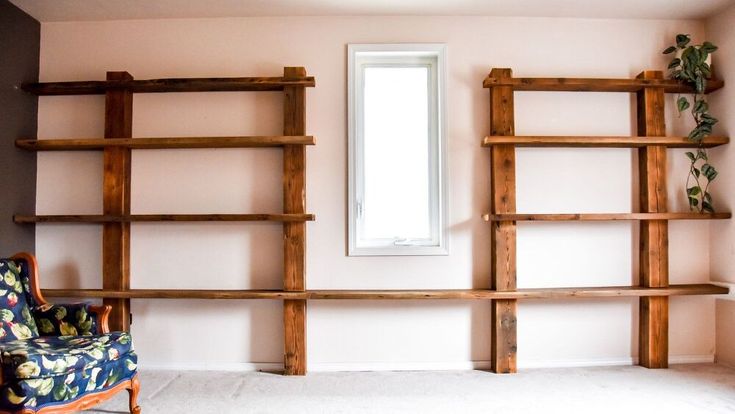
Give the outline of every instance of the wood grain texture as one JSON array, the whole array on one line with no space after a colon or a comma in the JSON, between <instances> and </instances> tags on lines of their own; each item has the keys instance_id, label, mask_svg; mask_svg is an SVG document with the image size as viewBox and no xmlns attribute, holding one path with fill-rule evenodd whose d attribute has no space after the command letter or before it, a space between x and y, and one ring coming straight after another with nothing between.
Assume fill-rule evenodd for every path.
<instances>
[{"instance_id":1,"label":"wood grain texture","mask_svg":"<svg viewBox=\"0 0 735 414\"><path fill-rule=\"evenodd\" d=\"M217 290L173 289L137 289L119 290L97 289L44 289L42 292L50 297L77 297L100 298L115 298L158 299L270 299L276 300L285 299L306 299L308 295L304 292L291 292L279 290Z\"/></svg>"},{"instance_id":2,"label":"wood grain texture","mask_svg":"<svg viewBox=\"0 0 735 414\"><path fill-rule=\"evenodd\" d=\"M302 299L284 300L284 362L286 375L306 375L306 301ZM285 145L284 149L283 176L283 206L285 214L304 214L306 207L306 151L303 145ZM284 223L284 291L304 292L305 287L306 227L304 222L297 223ZM286 86L284 90L284 135L305 135L306 127L306 92L304 86ZM304 78L307 74L304 67L285 67L284 72L284 79Z\"/></svg>"},{"instance_id":3,"label":"wood grain texture","mask_svg":"<svg viewBox=\"0 0 735 414\"><path fill-rule=\"evenodd\" d=\"M517 91L598 92L638 92L646 88L660 90L667 93L693 93L693 88L678 81L654 78L618 79L590 78L514 78L505 76L501 74L495 75L491 73L483 82L483 87L488 88L500 86L507 86ZM724 86L724 81L709 80L706 91L708 93L718 90Z\"/></svg>"},{"instance_id":4,"label":"wood grain texture","mask_svg":"<svg viewBox=\"0 0 735 414\"><path fill-rule=\"evenodd\" d=\"M670 148L694 148L698 146L686 137L673 137L609 136L488 136L483 139L483 146L504 145L513 145L517 147L555 147L610 148L637 148L655 145L659 145ZM703 147L710 148L729 143L729 137L710 137L703 138Z\"/></svg>"},{"instance_id":5,"label":"wood grain texture","mask_svg":"<svg viewBox=\"0 0 735 414\"><path fill-rule=\"evenodd\" d=\"M29 408L13 411L9 411L0 409L0 414L56 414L75 413L92 408L108 400L121 391L128 390L131 392L130 405L130 414L140 414L141 410L137 403L137 397L140 386L137 373L132 379L123 381L106 390L86 393L74 400L63 404L54 404L46 407L42 407L33 409ZM134 402L132 396L134 390L136 401Z\"/></svg>"},{"instance_id":6,"label":"wood grain texture","mask_svg":"<svg viewBox=\"0 0 735 414\"><path fill-rule=\"evenodd\" d=\"M711 295L728 294L728 288L709 284L684 284L658 288L649 288L637 286L615 286L518 289L514 291L498 291L487 289L443 289L421 290L310 290L299 292L272 290L201 290L155 289L108 290L100 289L45 289L41 292L47 297L124 298L149 299L208 299L241 300L263 299L270 300L294 299L307 300L503 300L511 299L532 300L575 298L659 297L693 295Z\"/></svg>"},{"instance_id":7,"label":"wood grain texture","mask_svg":"<svg viewBox=\"0 0 735 414\"><path fill-rule=\"evenodd\" d=\"M202 148L247 148L280 147L287 145L314 145L316 139L312 136L225 136L221 137L166 137L144 138L113 138L105 139L83 138L38 140L32 139L22 139L16 140L16 146L23 149L35 151L73 151L96 150L112 147L118 147L134 149L179 149Z\"/></svg>"},{"instance_id":8,"label":"wood grain texture","mask_svg":"<svg viewBox=\"0 0 735 414\"><path fill-rule=\"evenodd\" d=\"M244 91L281 91L290 86L311 87L315 86L314 77L295 77L287 79L283 77L234 77L232 78L171 78L142 80L122 79L108 79L104 81L49 82L41 83L26 83L21 86L24 91L37 95L79 95L104 94L112 90L128 90L135 93L193 92Z\"/></svg>"},{"instance_id":9,"label":"wood grain texture","mask_svg":"<svg viewBox=\"0 0 735 414\"><path fill-rule=\"evenodd\" d=\"M26 223L115 223L138 222L215 222L219 221L232 222L264 221L279 222L302 222L315 220L315 216L311 214L277 214L258 213L254 214L159 214L131 215L20 215L14 215L14 222L21 224Z\"/></svg>"},{"instance_id":10,"label":"wood grain texture","mask_svg":"<svg viewBox=\"0 0 735 414\"><path fill-rule=\"evenodd\" d=\"M640 303L640 317L639 360L641 365L650 368L665 368L668 364L668 298L641 298ZM640 274L642 287L668 287L668 222L664 220L641 221L640 228ZM666 213L667 203L666 178L667 155L665 148L660 146L650 146L639 149L640 212ZM637 93L637 114L638 134L642 136L660 137L665 135L665 98L662 88L645 88ZM661 71L646 71L639 75L637 79L656 81L664 79Z\"/></svg>"},{"instance_id":11,"label":"wood grain texture","mask_svg":"<svg viewBox=\"0 0 735 414\"><path fill-rule=\"evenodd\" d=\"M706 213L687 212L675 213L665 213L588 213L552 214L486 214L482 216L485 221L608 221L631 220L641 221L652 220L700 220L727 219L731 218L732 214L728 212Z\"/></svg>"},{"instance_id":12,"label":"wood grain texture","mask_svg":"<svg viewBox=\"0 0 735 414\"><path fill-rule=\"evenodd\" d=\"M516 338L516 304L514 299L492 301L492 370L497 373L512 373L517 371L516 356L517 351ZM516 223L511 221L493 222L491 237L491 288L498 291L512 291L516 289ZM516 190L515 185L515 149L513 145L496 145L491 148L491 209L494 214L515 213ZM491 135L500 136L514 136L514 95L512 86L495 86L490 89L490 125ZM497 79L512 79L512 70L494 68L489 75Z\"/></svg>"},{"instance_id":13,"label":"wood grain texture","mask_svg":"<svg viewBox=\"0 0 735 414\"><path fill-rule=\"evenodd\" d=\"M103 215L130 215L131 167L131 149L111 147L104 149L103 158ZM102 260L103 288L107 289L124 290L130 288L130 222L112 223L108 222L103 224L103 256ZM128 138L132 136L132 115L133 93L128 89L115 89L106 91L105 104L105 138ZM126 299L105 299L104 304L112 307L110 318L110 328L115 331L128 331L130 320L130 301ZM132 81L132 76L126 72L107 72L107 81Z\"/></svg>"}]
</instances>

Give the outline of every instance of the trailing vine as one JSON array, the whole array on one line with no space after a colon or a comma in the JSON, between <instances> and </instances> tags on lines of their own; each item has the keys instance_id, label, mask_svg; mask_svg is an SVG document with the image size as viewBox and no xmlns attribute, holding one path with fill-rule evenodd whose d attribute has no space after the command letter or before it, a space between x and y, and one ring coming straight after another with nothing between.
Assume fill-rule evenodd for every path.
<instances>
[{"instance_id":1,"label":"trailing vine","mask_svg":"<svg viewBox=\"0 0 735 414\"><path fill-rule=\"evenodd\" d=\"M714 212L712 197L708 189L717 176L718 172L709 160L707 152L703 145L703 139L711 134L713 126L719 121L710 114L705 92L707 85L707 79L711 77L711 68L707 61L708 57L717 50L716 46L708 41L700 45L692 44L690 35L679 33L676 37L676 44L665 49L662 53L667 54L678 52L675 58L669 63L670 77L690 85L694 90L691 103L685 96L679 96L677 100L677 109L680 114L689 108L696 125L688 135L689 140L698 144L696 152L686 152L690 165L686 182L686 192L690 209L699 212Z\"/></svg>"}]
</instances>

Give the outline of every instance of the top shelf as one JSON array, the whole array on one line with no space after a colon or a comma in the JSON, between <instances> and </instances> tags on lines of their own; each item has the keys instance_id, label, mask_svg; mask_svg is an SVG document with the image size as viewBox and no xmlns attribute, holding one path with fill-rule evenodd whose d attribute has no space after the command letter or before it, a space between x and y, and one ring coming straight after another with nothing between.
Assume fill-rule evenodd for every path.
<instances>
[{"instance_id":1,"label":"top shelf","mask_svg":"<svg viewBox=\"0 0 735 414\"><path fill-rule=\"evenodd\" d=\"M483 88L489 88L500 86L512 86L515 91L557 91L580 92L636 92L648 87L656 87L663 88L666 93L689 93L693 92L692 88L680 82L673 80L645 79L612 79L590 78L494 78L489 76L483 80ZM718 80L709 80L707 84L706 93L710 93L723 87L725 82Z\"/></svg>"},{"instance_id":2,"label":"top shelf","mask_svg":"<svg viewBox=\"0 0 735 414\"><path fill-rule=\"evenodd\" d=\"M284 87L291 86L314 87L316 82L313 76L292 78L278 77L244 77L222 78L176 78L137 80L107 81L48 82L44 83L23 83L22 90L37 95L85 95L104 94L109 90L125 89L137 93L195 92L244 91L283 91Z\"/></svg>"}]
</instances>

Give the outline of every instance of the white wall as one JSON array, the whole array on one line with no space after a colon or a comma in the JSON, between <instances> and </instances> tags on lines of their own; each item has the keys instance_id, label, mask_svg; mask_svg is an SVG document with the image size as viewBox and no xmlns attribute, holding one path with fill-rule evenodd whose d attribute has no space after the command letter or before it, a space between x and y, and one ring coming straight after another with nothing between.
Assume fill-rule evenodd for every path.
<instances>
[{"instance_id":1,"label":"white wall","mask_svg":"<svg viewBox=\"0 0 735 414\"><path fill-rule=\"evenodd\" d=\"M316 214L317 222L308 224L308 289L378 288L479 288L489 286L490 227L479 218L489 207L489 153L479 142L489 129L488 92L480 86L491 67L512 67L516 76L633 77L642 70L666 67L661 51L679 31L701 36L704 26L699 22L457 17L308 17L55 23L42 25L41 81L102 79L106 70L127 70L137 78L219 76L279 76L283 66L305 66L318 85L307 92L307 132L316 136L318 145L308 149L308 211ZM346 96L346 43L443 42L448 45L449 69L450 256L439 257L345 257ZM487 302L398 302L311 302L308 313L308 354L310 369L451 368L486 366L490 355L490 310ZM282 257L278 224L134 224L132 232L132 287L137 288L281 288ZM280 363L282 359L281 302L272 301L133 300L133 331L143 366L248 367L247 363ZM220 213L281 211L279 150L159 150L133 153L133 213ZM637 353L637 299L616 299L600 301L522 302L519 307L519 364L523 366L629 362ZM629 285L637 271L637 230L627 223L519 224L518 267L519 287ZM518 208L520 212L625 212L635 205L634 152L623 149L518 149ZM264 134L281 133L281 95L270 93L203 93L195 94L136 94L133 131L135 137ZM634 98L628 94L518 93L516 97L516 134L634 135ZM97 153L41 153L38 162L38 213L97 213L101 211L101 155ZM100 287L100 228L95 226L46 225L37 227L37 247L44 287ZM706 297L672 298L670 352L674 358L711 360L714 350L714 300ZM40 138L103 136L103 97L42 97L39 107ZM683 222L671 224L671 283L708 281L709 257L707 248L690 251L689 246L709 243L708 224ZM681 151L670 153L670 208L684 208L680 190L686 169ZM670 113L670 131L682 134L688 127Z\"/></svg>"},{"instance_id":2,"label":"white wall","mask_svg":"<svg viewBox=\"0 0 735 414\"><path fill-rule=\"evenodd\" d=\"M719 135L731 135L735 128L735 29L732 24L735 19L735 4L727 10L706 21L706 37L720 48L713 58L713 66L717 77L725 81L726 87L710 96L711 112L720 120L715 131ZM712 280L730 284L731 290L735 291L735 222L729 220L713 227L710 240ZM714 195L720 202L719 208L724 211L731 211L735 205L735 195L732 191L735 181L735 152L731 145L715 148L712 154L720 174L717 179ZM735 327L732 323L735 318L735 303L720 300L717 307L717 361L735 365L735 353L732 341L735 336ZM730 300L735 299L735 293L731 291Z\"/></svg>"}]
</instances>

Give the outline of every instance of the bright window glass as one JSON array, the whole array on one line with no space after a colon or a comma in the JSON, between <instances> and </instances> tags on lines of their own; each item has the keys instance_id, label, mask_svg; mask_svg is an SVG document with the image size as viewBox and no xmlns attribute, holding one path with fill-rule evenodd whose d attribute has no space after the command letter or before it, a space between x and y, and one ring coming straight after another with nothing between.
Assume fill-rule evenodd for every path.
<instances>
[{"instance_id":1,"label":"bright window glass","mask_svg":"<svg viewBox=\"0 0 735 414\"><path fill-rule=\"evenodd\" d=\"M443 145L443 45L420 45L418 50L395 50L399 45L350 45L350 146L349 255L390 255L445 254L443 187L444 176Z\"/></svg>"}]
</instances>

